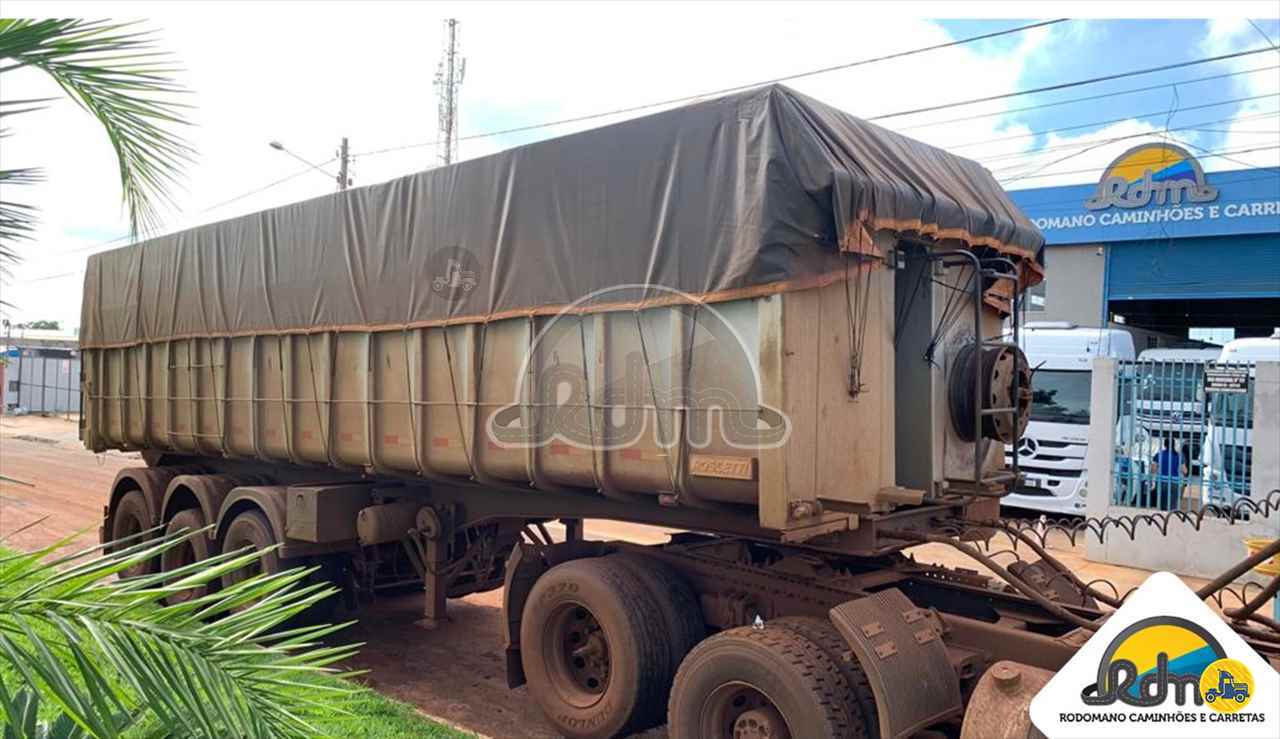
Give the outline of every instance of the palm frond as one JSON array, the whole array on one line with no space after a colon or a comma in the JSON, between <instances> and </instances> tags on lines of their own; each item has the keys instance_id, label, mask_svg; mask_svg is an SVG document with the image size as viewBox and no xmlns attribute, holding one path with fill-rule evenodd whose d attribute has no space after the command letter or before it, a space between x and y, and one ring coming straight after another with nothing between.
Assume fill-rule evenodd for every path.
<instances>
[{"instance_id":1,"label":"palm frond","mask_svg":"<svg viewBox=\"0 0 1280 739\"><path fill-rule=\"evenodd\" d=\"M189 124L186 114L190 107L180 100L187 90L172 78L176 71L168 54L153 51L155 38L150 32L136 30L137 24L75 19L0 19L0 73L28 67L45 71L79 105L97 118L116 154L124 201L129 215L131 233L135 238L159 225L159 203L173 203L171 192L178 184L183 167L191 161L195 152L177 130ZM12 115L40 108L47 100L14 100L0 106L0 115ZM19 222L31 215L30 210L12 209L8 216ZM8 238L29 230L8 222Z\"/></svg>"},{"instance_id":2,"label":"palm frond","mask_svg":"<svg viewBox=\"0 0 1280 739\"><path fill-rule=\"evenodd\" d=\"M229 588L176 604L165 604L168 595L218 580L223 573L244 567L261 555L253 551L228 552L174 571L121 580L113 577L136 564L153 559L191 536L205 536L204 530L127 544L103 555L97 547L56 559L62 566L49 567L54 548L0 560L0 661L6 661L81 731L93 737L117 737L140 721L156 722L165 735L200 737L310 737L320 733L312 719L356 690L327 682L306 683L311 696L300 701L295 676L343 674L334 664L352 657L359 645L323 646L322 642L342 626L316 625L287 627L289 622L319 600L334 595L328 584L306 584L313 570L300 569L249 578ZM24 720L23 703L7 692L0 695L0 717L9 723Z\"/></svg>"}]
</instances>

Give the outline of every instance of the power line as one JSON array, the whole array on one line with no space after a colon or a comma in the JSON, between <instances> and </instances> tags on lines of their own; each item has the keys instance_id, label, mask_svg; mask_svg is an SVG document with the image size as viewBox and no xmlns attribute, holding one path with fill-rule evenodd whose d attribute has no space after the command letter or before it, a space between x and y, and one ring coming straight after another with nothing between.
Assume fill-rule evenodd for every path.
<instances>
[{"instance_id":1,"label":"power line","mask_svg":"<svg viewBox=\"0 0 1280 739\"><path fill-rule=\"evenodd\" d=\"M1167 109L1117 118L1090 122L1070 126L1047 129L960 144L947 144L940 147L949 150L958 149L1023 138L1028 138L1051 133L1055 133L1123 122L1136 119L1154 116L1163 116L1168 114ZM1280 93L1269 93L1226 100L1194 106L1183 107L1177 112L1182 112L1252 101L1267 98L1280 97Z\"/></svg>"},{"instance_id":2,"label":"power line","mask_svg":"<svg viewBox=\"0 0 1280 739\"><path fill-rule=\"evenodd\" d=\"M336 157L327 160L318 165L314 165L262 186L207 207L197 212L202 214L225 206L297 178L312 171L313 167L318 169L336 161Z\"/></svg>"},{"instance_id":3,"label":"power line","mask_svg":"<svg viewBox=\"0 0 1280 739\"><path fill-rule=\"evenodd\" d=\"M459 141L499 136L601 118L702 99L767 85L790 81L947 48L1066 22L1071 19L1061 18L963 38L929 46L916 48L774 78L695 94L584 115L459 137ZM371 156L409 149L438 145L445 142L439 140L401 145L358 153L352 156Z\"/></svg>"},{"instance_id":4,"label":"power line","mask_svg":"<svg viewBox=\"0 0 1280 739\"><path fill-rule=\"evenodd\" d=\"M1147 131L1102 139L1079 141L1041 148L1033 151L1010 152L981 158L978 160L985 164L1002 160L1038 157L1052 152L1083 147L1093 148L1102 145L1129 139L1147 136L1158 136L1164 131L1207 130L1199 127L1221 123L1271 118L1280 115L1280 110L1255 115L1226 118L1189 124L1166 129ZM998 172L1025 165L1014 164L1008 167L992 170ZM1280 131L1270 132L1280 134Z\"/></svg>"},{"instance_id":5,"label":"power line","mask_svg":"<svg viewBox=\"0 0 1280 739\"><path fill-rule=\"evenodd\" d=\"M1136 138L1164 136L1184 145L1191 146L1203 152L1212 153L1208 149L1191 144L1176 137L1169 136L1170 131L1180 131L1180 128L1167 128L1162 131L1150 131L1107 139L1095 142L1087 142L1084 148L1066 155L1003 180L1003 182L1012 182L1024 179L1032 178L1039 173L1053 166L1119 141ZM993 170L993 174L1027 166L1023 164ZM1224 156L1228 160L1248 167L1253 166Z\"/></svg>"},{"instance_id":6,"label":"power line","mask_svg":"<svg viewBox=\"0 0 1280 739\"><path fill-rule=\"evenodd\" d=\"M1210 57L1102 76L1038 87L1001 94L879 115L863 119L869 121L875 121L991 101L1103 82L1134 76L1137 76L1247 56L1259 53L1274 51L1270 48L1260 48Z\"/></svg>"},{"instance_id":7,"label":"power line","mask_svg":"<svg viewBox=\"0 0 1280 739\"><path fill-rule=\"evenodd\" d=\"M917 129L1019 113L1081 102L1085 102L1168 88L1178 85L1186 85L1267 71L1280 70L1280 64L1267 67L1263 67L1207 76L1181 81L1128 89L1124 90L1033 105L937 121L932 121L894 129L898 133Z\"/></svg>"},{"instance_id":8,"label":"power line","mask_svg":"<svg viewBox=\"0 0 1280 739\"><path fill-rule=\"evenodd\" d=\"M1109 164L1107 167L1055 172L1033 175L1029 177L1021 177L998 179L1001 183L1014 181L1018 179L1035 179L1053 176L1073 174L1098 173L1108 170ZM1213 152L1199 156L1198 159L1217 158L1224 158L1231 155L1235 155L1280 149L1280 145L1250 148L1231 151L1219 152ZM1250 168L1259 169L1269 168L1256 165L1249 165Z\"/></svg>"}]
</instances>

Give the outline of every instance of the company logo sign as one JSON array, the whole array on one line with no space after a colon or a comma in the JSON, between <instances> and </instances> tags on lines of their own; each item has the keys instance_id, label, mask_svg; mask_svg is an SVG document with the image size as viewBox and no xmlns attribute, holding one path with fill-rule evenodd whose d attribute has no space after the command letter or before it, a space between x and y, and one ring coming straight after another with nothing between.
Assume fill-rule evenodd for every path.
<instances>
[{"instance_id":1,"label":"company logo sign","mask_svg":"<svg viewBox=\"0 0 1280 739\"><path fill-rule=\"evenodd\" d=\"M1103 736L1170 739L1211 736L1224 737L1280 737L1280 676L1175 575L1159 572L1148 579L1033 699L1030 711L1035 726L1050 739L1070 739Z\"/></svg>"},{"instance_id":2,"label":"company logo sign","mask_svg":"<svg viewBox=\"0 0 1280 739\"><path fill-rule=\"evenodd\" d=\"M1098 211L1114 207L1125 209L1143 208L1151 204L1162 205L1194 204L1211 202L1217 199L1219 193L1216 187L1207 183L1204 172L1199 162L1183 148L1169 144L1160 143L1140 145L1130 149L1113 161L1105 171L1093 196L1084 203L1087 210Z\"/></svg>"}]
</instances>

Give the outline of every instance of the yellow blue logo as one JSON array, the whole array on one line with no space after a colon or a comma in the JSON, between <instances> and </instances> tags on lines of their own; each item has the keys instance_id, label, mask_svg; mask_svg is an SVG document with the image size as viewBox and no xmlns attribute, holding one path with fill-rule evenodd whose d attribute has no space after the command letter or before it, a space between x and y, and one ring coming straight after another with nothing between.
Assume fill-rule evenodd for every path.
<instances>
[{"instance_id":1,"label":"yellow blue logo","mask_svg":"<svg viewBox=\"0 0 1280 739\"><path fill-rule=\"evenodd\" d=\"M1036 728L1049 739L1095 739L1100 736L1133 739L1275 739L1280 736L1280 675L1264 658L1177 576L1164 572L1153 574L1099 625L1092 637L1054 674L1032 700L1028 711Z\"/></svg>"},{"instance_id":2,"label":"yellow blue logo","mask_svg":"<svg viewBox=\"0 0 1280 739\"><path fill-rule=\"evenodd\" d=\"M1218 197L1218 189L1207 182L1204 171L1197 159L1184 148L1166 143L1150 143L1133 147L1114 160L1104 172L1094 195L1084 203L1088 210L1102 210L1113 207L1125 209L1141 208L1154 203L1156 205L1211 202Z\"/></svg>"},{"instance_id":3,"label":"yellow blue logo","mask_svg":"<svg viewBox=\"0 0 1280 739\"><path fill-rule=\"evenodd\" d=\"M1207 701L1201 687L1211 666L1231 662L1217 639L1205 628L1186 619L1172 616L1156 616L1141 620L1126 628L1110 642L1100 659L1096 682L1084 688L1080 697L1087 706L1107 706L1118 702L1132 706L1158 706L1170 699L1178 706L1192 704L1201 705ZM1232 691L1230 700L1239 693Z\"/></svg>"}]
</instances>

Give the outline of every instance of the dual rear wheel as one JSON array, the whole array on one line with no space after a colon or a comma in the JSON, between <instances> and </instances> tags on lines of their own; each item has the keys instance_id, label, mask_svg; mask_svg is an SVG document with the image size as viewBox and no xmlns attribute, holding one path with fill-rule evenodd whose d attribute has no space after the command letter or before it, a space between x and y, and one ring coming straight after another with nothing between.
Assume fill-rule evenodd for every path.
<instances>
[{"instance_id":1,"label":"dual rear wheel","mask_svg":"<svg viewBox=\"0 0 1280 739\"><path fill-rule=\"evenodd\" d=\"M524 606L520 632L522 661L531 694L558 731L575 739L596 739L628 735L666 722L671 739L862 739L875 735L875 707L866 679L831 623L817 618L779 618L762 627L731 628L707 639L699 601L691 588L668 566L654 558L630 553L562 562L538 578Z\"/></svg>"}]
</instances>

